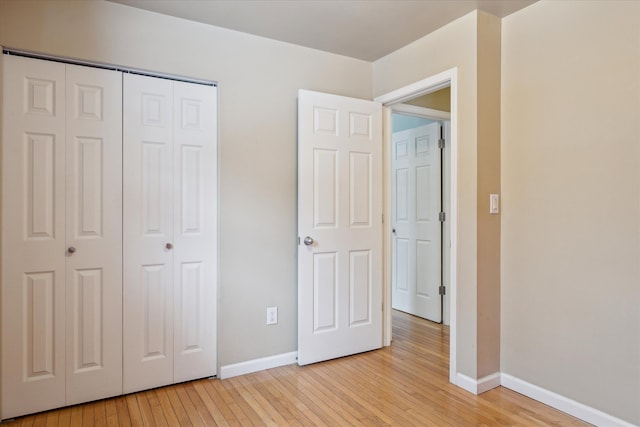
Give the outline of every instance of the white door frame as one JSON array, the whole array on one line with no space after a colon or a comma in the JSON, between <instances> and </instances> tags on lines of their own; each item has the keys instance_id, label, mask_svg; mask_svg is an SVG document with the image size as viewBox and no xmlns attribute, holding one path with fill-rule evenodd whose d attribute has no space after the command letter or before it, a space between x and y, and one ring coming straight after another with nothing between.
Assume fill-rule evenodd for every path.
<instances>
[{"instance_id":1,"label":"white door frame","mask_svg":"<svg viewBox=\"0 0 640 427\"><path fill-rule=\"evenodd\" d=\"M457 223L458 219L457 202L458 189L457 178L457 163L458 153L457 128L458 124L457 97L458 84L456 67L377 97L375 101L382 103L384 108L383 115L383 126L384 130L383 141L383 210L386 220L383 226L383 302L384 306L383 321L383 345L389 346L391 342L391 245L390 239L392 226L391 215L391 145L392 138L391 115L392 111L391 106L441 89L450 85L451 95L451 117L450 186L450 266L450 281L447 291L449 295L450 325L450 354L449 381L455 385L457 374L456 328L457 322L456 297L457 283Z\"/></svg>"}]
</instances>

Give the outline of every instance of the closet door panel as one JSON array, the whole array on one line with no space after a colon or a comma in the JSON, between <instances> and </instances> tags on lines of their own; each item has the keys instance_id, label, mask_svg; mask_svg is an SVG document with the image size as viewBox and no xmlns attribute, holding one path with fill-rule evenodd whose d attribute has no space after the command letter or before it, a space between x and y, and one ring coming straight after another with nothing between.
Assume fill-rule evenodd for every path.
<instances>
[{"instance_id":1,"label":"closet door panel","mask_svg":"<svg viewBox=\"0 0 640 427\"><path fill-rule=\"evenodd\" d=\"M72 65L66 65L66 126L67 130L66 149L67 187L66 195L67 287L67 405L122 394L122 83L122 73Z\"/></svg>"},{"instance_id":2,"label":"closet door panel","mask_svg":"<svg viewBox=\"0 0 640 427\"><path fill-rule=\"evenodd\" d=\"M174 234L174 331L175 363L174 382L216 375L216 348L215 344L216 312L216 245L217 155L216 140L217 134L216 87L178 82L174 82L174 157L175 185L174 215L175 219Z\"/></svg>"},{"instance_id":3,"label":"closet door panel","mask_svg":"<svg viewBox=\"0 0 640 427\"><path fill-rule=\"evenodd\" d=\"M3 60L2 197L2 353L2 419L62 406L65 402L65 235L64 231L65 165L65 67L61 64L5 55Z\"/></svg>"},{"instance_id":4,"label":"closet door panel","mask_svg":"<svg viewBox=\"0 0 640 427\"><path fill-rule=\"evenodd\" d=\"M165 385L173 382L173 243L173 177L172 173L173 155L173 81L136 75L124 74L124 109L123 113L124 139L123 159L124 181L124 213L123 217L124 253L123 263L124 273L123 333L124 339L124 393Z\"/></svg>"}]
</instances>

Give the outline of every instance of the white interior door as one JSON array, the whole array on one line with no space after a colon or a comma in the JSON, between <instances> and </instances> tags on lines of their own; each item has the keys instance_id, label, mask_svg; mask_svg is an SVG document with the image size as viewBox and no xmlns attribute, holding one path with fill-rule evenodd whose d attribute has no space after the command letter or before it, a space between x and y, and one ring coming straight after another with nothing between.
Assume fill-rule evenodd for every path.
<instances>
[{"instance_id":1,"label":"white interior door","mask_svg":"<svg viewBox=\"0 0 640 427\"><path fill-rule=\"evenodd\" d=\"M131 392L216 374L216 345L215 341L217 260L216 235L217 189L216 172L217 138L216 88L137 75L124 75L124 175L126 180L124 202L124 392Z\"/></svg>"},{"instance_id":2,"label":"white interior door","mask_svg":"<svg viewBox=\"0 0 640 427\"><path fill-rule=\"evenodd\" d=\"M3 61L2 209L2 419L65 405L65 132L65 64L56 63L18 57L5 57Z\"/></svg>"},{"instance_id":3,"label":"white interior door","mask_svg":"<svg viewBox=\"0 0 640 427\"><path fill-rule=\"evenodd\" d=\"M122 393L121 293L122 289L121 258L122 253L121 204L121 74L108 71L19 57L4 57L3 190L2 356L3 418L111 396Z\"/></svg>"},{"instance_id":4,"label":"white interior door","mask_svg":"<svg viewBox=\"0 0 640 427\"><path fill-rule=\"evenodd\" d=\"M66 64L66 163L67 177L66 200L66 289L67 338L66 367L67 371L66 405L122 394L122 73Z\"/></svg>"},{"instance_id":5,"label":"white interior door","mask_svg":"<svg viewBox=\"0 0 640 427\"><path fill-rule=\"evenodd\" d=\"M379 348L382 344L382 111L380 103L300 90L298 98L298 230L300 238L298 256L298 314L299 320L298 363L302 365Z\"/></svg>"},{"instance_id":6,"label":"white interior door","mask_svg":"<svg viewBox=\"0 0 640 427\"><path fill-rule=\"evenodd\" d=\"M178 382L215 375L217 363L215 336L216 324L217 236L217 148L216 144L217 130L217 87L180 82L174 82L174 139L173 144L174 174L174 215L173 240L175 249L173 253L174 277L174 382Z\"/></svg>"},{"instance_id":7,"label":"white interior door","mask_svg":"<svg viewBox=\"0 0 640 427\"><path fill-rule=\"evenodd\" d=\"M440 124L436 122L431 124L394 133L392 140L392 186L393 190L392 205L393 234L392 241L392 307L399 310L437 322L441 322L441 297L439 293L441 282L441 225L439 215L441 208L441 162L438 141L440 137Z\"/></svg>"},{"instance_id":8,"label":"white interior door","mask_svg":"<svg viewBox=\"0 0 640 427\"><path fill-rule=\"evenodd\" d=\"M124 130L123 166L125 179L123 230L124 239L123 276L123 319L124 323L123 340L124 379L123 386L125 394L172 383L173 377L173 201L173 82L167 80L125 73L123 82L124 88L123 122Z\"/></svg>"}]
</instances>

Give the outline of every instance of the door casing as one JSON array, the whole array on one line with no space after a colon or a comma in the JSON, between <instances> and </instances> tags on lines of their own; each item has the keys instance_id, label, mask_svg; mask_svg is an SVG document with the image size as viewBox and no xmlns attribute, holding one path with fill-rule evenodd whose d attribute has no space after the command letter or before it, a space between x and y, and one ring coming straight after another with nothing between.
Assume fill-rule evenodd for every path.
<instances>
[{"instance_id":1,"label":"door casing","mask_svg":"<svg viewBox=\"0 0 640 427\"><path fill-rule=\"evenodd\" d=\"M449 274L450 282L447 287L447 292L449 296L450 332L450 343L449 347L450 357L449 379L451 383L456 384L457 374L457 336L456 331L457 319L456 300L457 278L457 249L458 245L457 230L458 213L457 202L458 186L457 179L458 173L457 169L458 151L457 131L458 117L457 95L458 89L457 66L450 69L377 97L374 100L383 104L383 207L385 221L383 227L383 345L387 346L391 344L392 311L391 306L391 235L392 230L391 201L392 190L391 179L392 138L391 115L392 111L391 106L419 96L427 94L449 86L451 91L451 112L450 163L449 167L450 191L449 223L450 227L450 253Z\"/></svg>"}]
</instances>

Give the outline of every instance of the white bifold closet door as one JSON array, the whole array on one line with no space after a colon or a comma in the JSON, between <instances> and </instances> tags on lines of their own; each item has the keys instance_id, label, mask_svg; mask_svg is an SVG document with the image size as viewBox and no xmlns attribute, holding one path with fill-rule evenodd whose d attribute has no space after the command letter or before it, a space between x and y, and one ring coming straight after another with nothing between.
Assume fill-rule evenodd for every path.
<instances>
[{"instance_id":1,"label":"white bifold closet door","mask_svg":"<svg viewBox=\"0 0 640 427\"><path fill-rule=\"evenodd\" d=\"M5 55L3 62L2 205L2 419L122 393L122 272L121 268L122 246L121 158L122 150L122 82L120 74L103 70Z\"/></svg>"},{"instance_id":2,"label":"white bifold closet door","mask_svg":"<svg viewBox=\"0 0 640 427\"><path fill-rule=\"evenodd\" d=\"M129 74L124 74L124 259L123 331L124 353L124 389L125 393L216 374L215 326L216 282L216 199L217 195L216 170L216 87Z\"/></svg>"}]
</instances>

